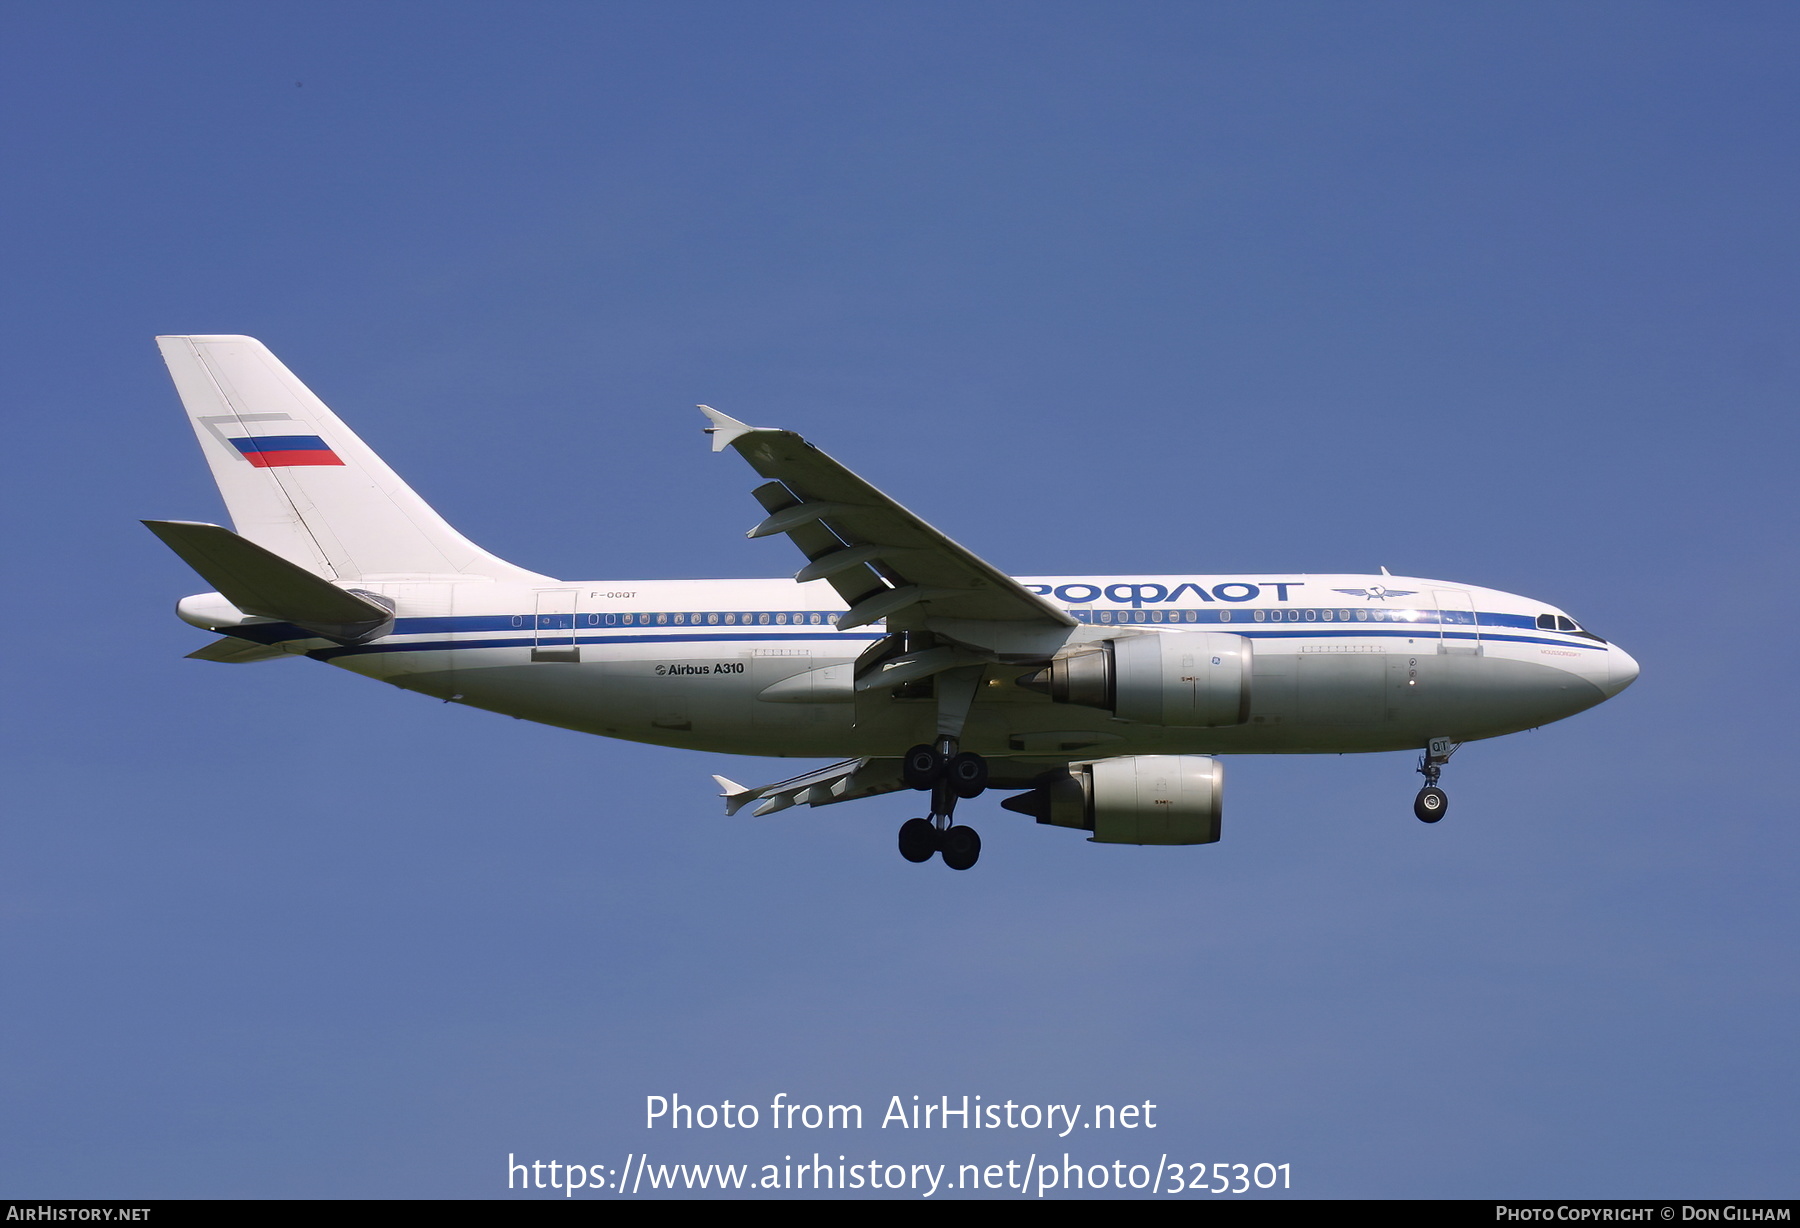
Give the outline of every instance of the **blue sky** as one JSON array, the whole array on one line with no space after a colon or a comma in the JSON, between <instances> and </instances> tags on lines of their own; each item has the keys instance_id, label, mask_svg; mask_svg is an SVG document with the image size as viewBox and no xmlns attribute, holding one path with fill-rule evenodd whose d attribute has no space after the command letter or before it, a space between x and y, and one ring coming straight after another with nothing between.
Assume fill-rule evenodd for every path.
<instances>
[{"instance_id":1,"label":"blue sky","mask_svg":"<svg viewBox=\"0 0 1800 1228\"><path fill-rule=\"evenodd\" d=\"M7 1196L502 1196L505 1155L616 1165L626 1153L761 1164L791 1146L768 1135L645 1134L643 1097L886 1103L890 1095L1161 1105L1158 1131L1065 1148L1097 1160L1286 1161L1305 1196L1793 1196L1795 1143L1794 646L1774 629L1794 603L1798 15L1773 4L12 5L1 15L8 430L1 494L10 554L0 889L0 1189ZM792 767L608 742L436 704L301 661L226 668L181 659L205 640L171 611L199 583L135 521L222 515L150 339L186 331L260 336L466 534L517 563L571 579L779 575L793 568L785 542L746 542L752 474L706 451L694 402L801 431L985 557L1018 574L1375 570L1488 585L1560 604L1638 657L1643 678L1617 701L1545 730L1464 748L1446 778L1455 808L1436 828L1412 820L1410 756L1229 759L1224 841L1202 849L1104 849L975 802L985 857L969 875L902 863L891 847L907 798L726 822L707 773L774 780ZM1059 1143L865 1129L850 1144L869 1159L1001 1163Z\"/></svg>"}]
</instances>

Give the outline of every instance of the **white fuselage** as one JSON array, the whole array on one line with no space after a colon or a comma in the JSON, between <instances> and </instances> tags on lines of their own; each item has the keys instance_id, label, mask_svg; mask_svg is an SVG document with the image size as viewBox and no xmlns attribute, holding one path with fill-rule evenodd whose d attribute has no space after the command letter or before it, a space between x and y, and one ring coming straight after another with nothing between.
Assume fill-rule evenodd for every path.
<instances>
[{"instance_id":1,"label":"white fuselage","mask_svg":"<svg viewBox=\"0 0 1800 1228\"><path fill-rule=\"evenodd\" d=\"M1583 631L1554 630L1560 610L1528 598L1461 584L1386 575L1023 578L1020 582L1072 614L1080 625L1058 636L1067 644L1173 629L1241 634L1253 643L1254 663L1247 720L1213 728L1170 728L1124 721L1101 709L1059 703L1014 683L1030 664L990 666L961 745L986 756L1027 760L1146 754L1357 752L1415 749L1436 736L1466 742L1538 726L1589 708L1623 689L1638 673L1631 656ZM928 686L849 693L849 666L885 631L876 625L837 631L844 603L828 585L780 579L519 584L506 581L386 581L369 576L356 584L397 604L393 632L370 644L340 647L278 622L235 631L404 688L533 721L613 737L722 753L803 757L893 755L931 738L936 710Z\"/></svg>"}]
</instances>

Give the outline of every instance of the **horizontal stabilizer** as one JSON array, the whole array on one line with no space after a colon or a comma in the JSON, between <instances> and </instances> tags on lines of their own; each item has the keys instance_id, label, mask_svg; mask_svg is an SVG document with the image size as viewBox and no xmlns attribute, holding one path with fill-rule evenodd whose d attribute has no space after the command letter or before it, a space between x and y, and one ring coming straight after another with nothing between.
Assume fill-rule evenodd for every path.
<instances>
[{"instance_id":1,"label":"horizontal stabilizer","mask_svg":"<svg viewBox=\"0 0 1800 1228\"><path fill-rule=\"evenodd\" d=\"M340 643L361 643L379 637L392 627L393 608L375 595L349 591L223 527L202 523L174 521L143 521L148 528L232 604L249 615L280 619Z\"/></svg>"},{"instance_id":2,"label":"horizontal stabilizer","mask_svg":"<svg viewBox=\"0 0 1800 1228\"><path fill-rule=\"evenodd\" d=\"M186 658L223 663L250 663L285 658L293 655L274 645L266 645L228 636L217 640L196 651L186 654Z\"/></svg>"}]
</instances>

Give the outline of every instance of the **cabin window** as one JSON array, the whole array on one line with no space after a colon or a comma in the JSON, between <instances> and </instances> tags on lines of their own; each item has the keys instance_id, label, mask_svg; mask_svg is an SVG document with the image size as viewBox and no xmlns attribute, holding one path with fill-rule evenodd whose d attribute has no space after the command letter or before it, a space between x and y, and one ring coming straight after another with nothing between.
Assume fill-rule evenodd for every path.
<instances>
[{"instance_id":1,"label":"cabin window","mask_svg":"<svg viewBox=\"0 0 1800 1228\"><path fill-rule=\"evenodd\" d=\"M1265 621L1265 611L1258 609L1253 612L1253 617L1254 621Z\"/></svg>"}]
</instances>

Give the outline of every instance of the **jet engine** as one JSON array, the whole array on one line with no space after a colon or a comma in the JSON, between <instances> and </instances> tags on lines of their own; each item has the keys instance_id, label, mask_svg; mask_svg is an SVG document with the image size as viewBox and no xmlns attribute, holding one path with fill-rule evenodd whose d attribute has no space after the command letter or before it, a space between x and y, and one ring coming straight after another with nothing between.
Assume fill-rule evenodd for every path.
<instances>
[{"instance_id":1,"label":"jet engine","mask_svg":"<svg viewBox=\"0 0 1800 1228\"><path fill-rule=\"evenodd\" d=\"M1205 844L1219 840L1222 809L1222 764L1214 757L1195 755L1148 755L1120 757L1081 764L1045 776L1033 791L1003 800L1003 808L1034 816L1039 823L1093 831L1093 842L1150 845Z\"/></svg>"},{"instance_id":2,"label":"jet engine","mask_svg":"<svg viewBox=\"0 0 1800 1228\"><path fill-rule=\"evenodd\" d=\"M1149 633L1101 642L1098 648L1055 660L1047 668L1020 680L1020 685L1048 694L1052 701L1106 709L1122 719L1169 727L1214 727L1244 724L1249 714L1253 661L1252 643L1244 636L1215 632Z\"/></svg>"}]
</instances>

